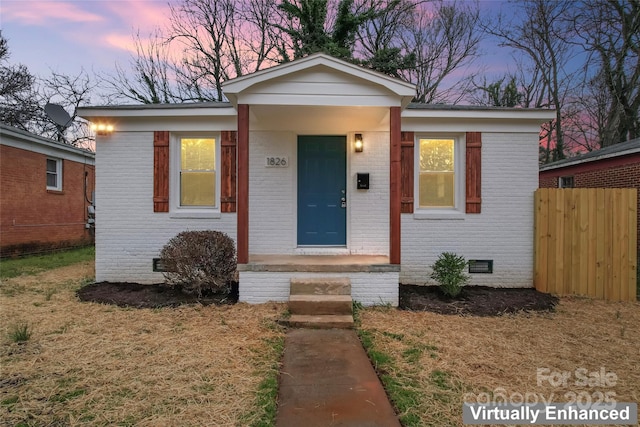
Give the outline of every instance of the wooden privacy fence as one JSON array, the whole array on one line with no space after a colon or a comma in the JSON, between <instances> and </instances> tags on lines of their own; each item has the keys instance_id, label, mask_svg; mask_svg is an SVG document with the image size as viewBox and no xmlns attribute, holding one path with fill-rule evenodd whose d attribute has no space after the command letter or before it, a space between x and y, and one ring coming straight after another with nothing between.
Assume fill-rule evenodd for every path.
<instances>
[{"instance_id":1,"label":"wooden privacy fence","mask_svg":"<svg viewBox=\"0 0 640 427\"><path fill-rule=\"evenodd\" d=\"M637 249L637 189L568 189L540 188L535 193L535 242L534 282L537 290L562 295L582 295L614 301L636 301Z\"/></svg>"}]
</instances>

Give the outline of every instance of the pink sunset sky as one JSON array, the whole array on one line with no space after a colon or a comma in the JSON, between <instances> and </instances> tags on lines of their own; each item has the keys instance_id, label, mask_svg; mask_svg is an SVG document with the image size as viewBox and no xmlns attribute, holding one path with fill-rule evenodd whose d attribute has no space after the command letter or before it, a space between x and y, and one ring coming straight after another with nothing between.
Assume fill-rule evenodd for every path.
<instances>
[{"instance_id":1,"label":"pink sunset sky","mask_svg":"<svg viewBox=\"0 0 640 427\"><path fill-rule=\"evenodd\" d=\"M149 34L156 27L166 22L169 12L169 8L166 0L107 0L57 1L27 0L2 0L0 7L0 22L3 35L8 39L11 56L9 62L25 64L32 73L45 77L50 70L70 74L77 74L82 67L89 71L105 71L112 70L116 61L123 65L127 64L132 48L132 34L139 30L141 35Z\"/></svg>"},{"instance_id":2,"label":"pink sunset sky","mask_svg":"<svg viewBox=\"0 0 640 427\"><path fill-rule=\"evenodd\" d=\"M8 61L12 64L25 64L32 73L42 77L48 77L50 70L76 76L83 67L88 72L112 73L117 62L127 70L133 47L132 35L139 31L141 36L148 36L156 27L164 27L168 19L169 9L167 0L80 0L64 1L42 0L3 0L0 4L0 25L4 37L8 39L11 56ZM484 69L501 75L508 70L508 64L512 62L507 50L498 48L494 42L484 42L482 61ZM502 0L483 0L480 4L483 13L496 13L506 3ZM465 74L465 69L454 72L459 76Z\"/></svg>"}]
</instances>

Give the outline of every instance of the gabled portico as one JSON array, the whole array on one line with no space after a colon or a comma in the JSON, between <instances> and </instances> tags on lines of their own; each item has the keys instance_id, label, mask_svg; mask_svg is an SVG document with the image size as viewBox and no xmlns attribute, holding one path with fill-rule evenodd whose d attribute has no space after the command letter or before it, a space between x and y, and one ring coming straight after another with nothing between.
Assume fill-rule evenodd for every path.
<instances>
[{"instance_id":1,"label":"gabled portico","mask_svg":"<svg viewBox=\"0 0 640 427\"><path fill-rule=\"evenodd\" d=\"M382 255L388 256L391 264L400 264L400 112L411 100L415 92L413 85L322 54L316 54L306 58L229 81L224 86L225 94L238 111L238 195L237 199L238 231L238 264L247 264L250 260L252 232L250 216L254 214L250 207L250 182L249 167L251 135L263 131L292 133L297 136L335 135L344 137L347 162L348 177L353 177L358 160L353 153L352 141L354 133L377 132L376 137L371 137L368 143L386 146L388 166L383 177L378 178L377 184L387 181L386 208L387 250ZM346 232L349 237L344 247L318 248L330 255L362 253L365 249L353 250L351 242L358 239L354 214L358 207L354 205L346 224L355 226ZM357 194L351 179L347 179L343 193L351 206L351 193ZM295 155L303 155L294 148Z\"/></svg>"}]
</instances>

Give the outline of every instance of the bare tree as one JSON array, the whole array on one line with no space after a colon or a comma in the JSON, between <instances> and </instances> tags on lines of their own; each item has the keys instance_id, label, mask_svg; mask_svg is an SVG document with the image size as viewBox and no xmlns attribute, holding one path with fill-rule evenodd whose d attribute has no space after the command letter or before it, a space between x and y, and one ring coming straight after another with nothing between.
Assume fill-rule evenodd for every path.
<instances>
[{"instance_id":1,"label":"bare tree","mask_svg":"<svg viewBox=\"0 0 640 427\"><path fill-rule=\"evenodd\" d=\"M15 65L9 64L8 59L10 55L7 41L2 35L0 30L0 122L12 126L25 130L29 130L29 124L41 113L35 95L35 86L36 78L28 71L27 67L21 64Z\"/></svg>"},{"instance_id":2,"label":"bare tree","mask_svg":"<svg viewBox=\"0 0 640 427\"><path fill-rule=\"evenodd\" d=\"M584 0L574 19L576 32L581 40L581 44L591 55L586 65L587 70L594 68L598 70L598 80L602 83L601 87L607 91L609 104L606 117L600 135L603 147L640 136L640 0Z\"/></svg>"},{"instance_id":3,"label":"bare tree","mask_svg":"<svg viewBox=\"0 0 640 427\"><path fill-rule=\"evenodd\" d=\"M523 16L528 18L517 24L501 15L495 24L485 24L484 27L487 32L501 39L501 45L513 48L525 54L533 65L532 80L540 77L544 85L540 89L539 95L545 94L538 99L535 106L547 105L556 109L556 118L551 124L555 146L546 154L545 162L565 158L564 136L562 122L562 112L565 101L572 84L570 76L565 70L571 54L569 47L572 31L565 19L572 14L574 2L567 0L526 0L518 2L513 2L512 7L518 9Z\"/></svg>"},{"instance_id":4,"label":"bare tree","mask_svg":"<svg viewBox=\"0 0 640 427\"><path fill-rule=\"evenodd\" d=\"M460 80L455 86L442 89L443 80L454 71L469 64L477 55L481 36L479 29L479 12L476 3L466 3L435 1L432 8L422 7L416 9L409 29L402 36L403 40L402 49L408 52L412 52L415 56L415 67L402 73L404 79L416 83L416 92L415 101L423 103L433 103L445 101L456 103L466 91L465 82Z\"/></svg>"},{"instance_id":5,"label":"bare tree","mask_svg":"<svg viewBox=\"0 0 640 427\"><path fill-rule=\"evenodd\" d=\"M602 73L598 73L592 78L585 77L585 83L576 88L570 102L567 102L563 113L565 136L565 143L575 151L592 151L602 148L602 142L606 139L605 135L610 108L612 104L609 91Z\"/></svg>"},{"instance_id":6,"label":"bare tree","mask_svg":"<svg viewBox=\"0 0 640 427\"><path fill-rule=\"evenodd\" d=\"M268 24L274 15L273 9L275 5L273 1L265 0L184 0L181 4L171 6L169 41L181 45L185 52L182 62L184 75L200 83L200 87L210 87L214 89L215 100L223 101L222 83L227 80L260 69L268 60L268 56L275 47Z\"/></svg>"},{"instance_id":7,"label":"bare tree","mask_svg":"<svg viewBox=\"0 0 640 427\"><path fill-rule=\"evenodd\" d=\"M136 52L131 57L131 70L124 69L120 64L116 64L115 75L101 75L102 85L110 94L109 98L111 102L132 101L145 104L183 102L191 97L188 91L182 91L178 84L175 71L176 67L170 55L169 47L161 31L157 28L145 41L138 31L133 37Z\"/></svg>"},{"instance_id":8,"label":"bare tree","mask_svg":"<svg viewBox=\"0 0 640 427\"><path fill-rule=\"evenodd\" d=\"M114 75L102 75L103 86L108 94L109 102L167 103L182 102L223 101L222 84L226 80L252 72L270 64L269 56L274 48L274 38L270 20L274 19L275 0L184 0L170 4L169 26L164 30L158 29L145 40L138 33L134 35L135 52L132 56L129 69L118 64Z\"/></svg>"},{"instance_id":9,"label":"bare tree","mask_svg":"<svg viewBox=\"0 0 640 427\"><path fill-rule=\"evenodd\" d=\"M97 85L83 68L77 75L72 76L52 71L50 76L40 81L39 104L43 106L50 102L60 105L69 113L71 119L68 127L60 132L58 125L45 115L32 124L31 130L36 133L54 139L58 139L73 146L92 149L95 138L89 127L89 123L77 116L77 108L81 105L89 104Z\"/></svg>"}]
</instances>

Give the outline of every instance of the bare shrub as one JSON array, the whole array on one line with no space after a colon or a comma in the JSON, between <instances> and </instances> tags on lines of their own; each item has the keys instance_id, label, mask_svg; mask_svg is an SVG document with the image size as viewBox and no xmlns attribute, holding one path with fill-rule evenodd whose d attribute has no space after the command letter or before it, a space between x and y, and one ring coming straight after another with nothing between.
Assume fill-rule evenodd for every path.
<instances>
[{"instance_id":1,"label":"bare shrub","mask_svg":"<svg viewBox=\"0 0 640 427\"><path fill-rule=\"evenodd\" d=\"M236 253L234 241L227 234L217 231L207 230L205 231L187 231L179 233L166 244L159 255L166 269L164 275L167 283L181 288L185 293L195 293L200 296L204 292L230 292L230 282L234 279L237 266Z\"/></svg>"}]
</instances>

